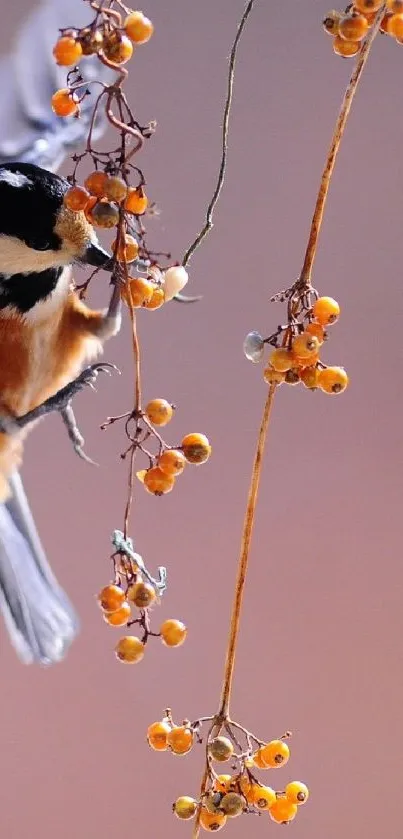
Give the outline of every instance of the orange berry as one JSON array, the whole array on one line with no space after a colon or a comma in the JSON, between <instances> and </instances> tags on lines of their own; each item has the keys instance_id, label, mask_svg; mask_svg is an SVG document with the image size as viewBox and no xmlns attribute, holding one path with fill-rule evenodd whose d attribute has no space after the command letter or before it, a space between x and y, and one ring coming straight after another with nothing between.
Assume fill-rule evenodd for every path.
<instances>
[{"instance_id":1,"label":"orange berry","mask_svg":"<svg viewBox=\"0 0 403 839\"><path fill-rule=\"evenodd\" d=\"M253 754L253 764L259 768L264 769L268 768L267 764L263 761L262 754L261 756L262 747L260 747L257 751L257 752Z\"/></svg>"},{"instance_id":2,"label":"orange berry","mask_svg":"<svg viewBox=\"0 0 403 839\"><path fill-rule=\"evenodd\" d=\"M249 804L253 804L256 784L250 780L248 776L245 775L240 778L239 785L242 792L246 800Z\"/></svg>"},{"instance_id":3,"label":"orange berry","mask_svg":"<svg viewBox=\"0 0 403 839\"><path fill-rule=\"evenodd\" d=\"M298 806L288 799L283 797L278 797L269 810L269 814L272 820L281 824L286 824L294 819L297 813Z\"/></svg>"},{"instance_id":4,"label":"orange berry","mask_svg":"<svg viewBox=\"0 0 403 839\"><path fill-rule=\"evenodd\" d=\"M154 27L151 21L140 11L134 11L127 16L124 22L124 28L127 35L135 44L144 44L150 39L154 31Z\"/></svg>"},{"instance_id":5,"label":"orange berry","mask_svg":"<svg viewBox=\"0 0 403 839\"><path fill-rule=\"evenodd\" d=\"M111 201L121 202L126 196L128 191L128 187L123 179L117 176L107 176L104 188L105 192L105 196Z\"/></svg>"},{"instance_id":6,"label":"orange berry","mask_svg":"<svg viewBox=\"0 0 403 839\"><path fill-rule=\"evenodd\" d=\"M192 433L187 435L182 439L181 446L184 455L187 461L194 464L201 464L207 461L211 453L211 448L208 439L205 435L197 433Z\"/></svg>"},{"instance_id":7,"label":"orange berry","mask_svg":"<svg viewBox=\"0 0 403 839\"><path fill-rule=\"evenodd\" d=\"M131 59L133 52L133 46L131 40L125 35L123 35L118 32L113 32L104 43L103 52L108 60L116 64L124 64Z\"/></svg>"},{"instance_id":8,"label":"orange berry","mask_svg":"<svg viewBox=\"0 0 403 839\"><path fill-rule=\"evenodd\" d=\"M346 58L355 56L359 52L360 48L360 42L356 41L349 41L337 35L334 40L333 45L333 49L336 55Z\"/></svg>"},{"instance_id":9,"label":"orange berry","mask_svg":"<svg viewBox=\"0 0 403 839\"><path fill-rule=\"evenodd\" d=\"M226 824L227 818L226 814L218 813L211 813L204 807L202 807L200 815L200 823L201 827L207 831L216 831L222 828Z\"/></svg>"},{"instance_id":10,"label":"orange berry","mask_svg":"<svg viewBox=\"0 0 403 839\"><path fill-rule=\"evenodd\" d=\"M121 608L125 601L125 594L122 588L113 584L104 587L98 595L98 601L101 608L106 612L114 612Z\"/></svg>"},{"instance_id":11,"label":"orange berry","mask_svg":"<svg viewBox=\"0 0 403 839\"><path fill-rule=\"evenodd\" d=\"M382 33L386 34L390 34L389 31L389 22L392 16L392 14L391 13L387 13L383 18L382 20L379 28Z\"/></svg>"},{"instance_id":12,"label":"orange berry","mask_svg":"<svg viewBox=\"0 0 403 839\"><path fill-rule=\"evenodd\" d=\"M403 13L403 0L386 0L386 10L391 13L396 14Z\"/></svg>"},{"instance_id":13,"label":"orange berry","mask_svg":"<svg viewBox=\"0 0 403 839\"><path fill-rule=\"evenodd\" d=\"M230 759L233 754L234 750L233 744L230 739L224 736L218 736L208 745L208 750L213 759L220 762L224 762Z\"/></svg>"},{"instance_id":14,"label":"orange berry","mask_svg":"<svg viewBox=\"0 0 403 839\"><path fill-rule=\"evenodd\" d=\"M318 338L309 333L303 332L295 337L292 344L292 350L294 357L308 359L314 355L318 351L320 344Z\"/></svg>"},{"instance_id":15,"label":"orange berry","mask_svg":"<svg viewBox=\"0 0 403 839\"><path fill-rule=\"evenodd\" d=\"M105 172L95 171L88 175L84 182L84 185L89 193L93 196L100 198L105 197L105 185L107 181L108 177Z\"/></svg>"},{"instance_id":16,"label":"orange berry","mask_svg":"<svg viewBox=\"0 0 403 839\"><path fill-rule=\"evenodd\" d=\"M146 308L152 310L160 308L164 304L165 300L165 296L163 288L159 286L153 285L153 292L152 296L150 300L144 304Z\"/></svg>"},{"instance_id":17,"label":"orange berry","mask_svg":"<svg viewBox=\"0 0 403 839\"><path fill-rule=\"evenodd\" d=\"M158 460L158 467L167 474L176 476L182 473L186 464L186 460L184 455L181 451L174 449L165 450L160 456Z\"/></svg>"},{"instance_id":18,"label":"orange berry","mask_svg":"<svg viewBox=\"0 0 403 839\"><path fill-rule=\"evenodd\" d=\"M337 11L333 10L327 14L325 18L322 22L324 28L327 33L336 36L339 32L339 23L343 15Z\"/></svg>"},{"instance_id":19,"label":"orange berry","mask_svg":"<svg viewBox=\"0 0 403 839\"><path fill-rule=\"evenodd\" d=\"M53 49L53 55L58 65L63 66L70 66L76 64L82 56L82 48L80 42L73 37L69 36L62 36L56 43Z\"/></svg>"},{"instance_id":20,"label":"orange berry","mask_svg":"<svg viewBox=\"0 0 403 839\"><path fill-rule=\"evenodd\" d=\"M321 370L318 377L318 385L321 390L329 394L337 394L343 392L346 388L349 382L349 378L343 367L328 367Z\"/></svg>"},{"instance_id":21,"label":"orange berry","mask_svg":"<svg viewBox=\"0 0 403 839\"><path fill-rule=\"evenodd\" d=\"M384 0L355 0L354 5L355 9L359 12L364 13L362 14L377 12L383 4Z\"/></svg>"},{"instance_id":22,"label":"orange berry","mask_svg":"<svg viewBox=\"0 0 403 839\"><path fill-rule=\"evenodd\" d=\"M301 805L307 801L309 796L309 790L307 786L303 783L298 781L294 781L287 784L285 790L286 798L293 803L297 805Z\"/></svg>"},{"instance_id":23,"label":"orange berry","mask_svg":"<svg viewBox=\"0 0 403 839\"><path fill-rule=\"evenodd\" d=\"M396 38L403 38L403 14L399 14L393 14L390 18L388 22L387 29L387 33L392 36Z\"/></svg>"},{"instance_id":24,"label":"orange berry","mask_svg":"<svg viewBox=\"0 0 403 839\"><path fill-rule=\"evenodd\" d=\"M319 323L315 322L312 322L307 324L305 328L305 332L315 336L318 340L321 345L323 343L327 336L323 326Z\"/></svg>"},{"instance_id":25,"label":"orange berry","mask_svg":"<svg viewBox=\"0 0 403 839\"><path fill-rule=\"evenodd\" d=\"M158 426L164 426L172 419L173 413L173 406L165 399L158 398L150 401L145 408L145 414L151 423Z\"/></svg>"},{"instance_id":26,"label":"orange berry","mask_svg":"<svg viewBox=\"0 0 403 839\"><path fill-rule=\"evenodd\" d=\"M178 818L184 820L188 820L194 817L197 810L197 801L189 796L182 796L177 799L173 805L173 811Z\"/></svg>"},{"instance_id":27,"label":"orange berry","mask_svg":"<svg viewBox=\"0 0 403 839\"><path fill-rule=\"evenodd\" d=\"M213 791L218 792L224 793L228 792L231 786L233 780L231 775L227 774L219 774L215 779L213 785Z\"/></svg>"},{"instance_id":28,"label":"orange berry","mask_svg":"<svg viewBox=\"0 0 403 839\"><path fill-rule=\"evenodd\" d=\"M124 238L120 240L116 255L119 261L130 263L137 259L139 251L139 247L138 243L134 237L128 234L125 234ZM114 240L111 247L114 254L117 246L117 240Z\"/></svg>"},{"instance_id":29,"label":"orange berry","mask_svg":"<svg viewBox=\"0 0 403 839\"><path fill-rule=\"evenodd\" d=\"M119 220L119 213L117 207L110 203L105 201L98 201L91 210L92 219L94 224L99 227L108 229L116 226Z\"/></svg>"},{"instance_id":30,"label":"orange berry","mask_svg":"<svg viewBox=\"0 0 403 839\"><path fill-rule=\"evenodd\" d=\"M127 195L124 206L126 211L138 215L140 215L144 213L148 205L148 198L144 193L141 187L136 188L128 188Z\"/></svg>"},{"instance_id":31,"label":"orange berry","mask_svg":"<svg viewBox=\"0 0 403 839\"><path fill-rule=\"evenodd\" d=\"M340 314L340 307L336 300L330 297L320 297L315 302L313 306L313 314L317 321L323 326L327 326L336 322Z\"/></svg>"},{"instance_id":32,"label":"orange berry","mask_svg":"<svg viewBox=\"0 0 403 839\"><path fill-rule=\"evenodd\" d=\"M76 212L85 210L88 203L90 197L88 192L82 187L78 186L74 186L67 190L64 196L64 204L67 208Z\"/></svg>"},{"instance_id":33,"label":"orange berry","mask_svg":"<svg viewBox=\"0 0 403 839\"><path fill-rule=\"evenodd\" d=\"M175 482L175 477L167 474L157 467L153 467L148 470L144 476L144 485L150 493L159 496L169 493L173 489Z\"/></svg>"},{"instance_id":34,"label":"orange berry","mask_svg":"<svg viewBox=\"0 0 403 839\"><path fill-rule=\"evenodd\" d=\"M163 622L160 629L161 639L166 646L175 647L182 645L186 639L187 633L187 628L181 621L174 619L168 619Z\"/></svg>"},{"instance_id":35,"label":"orange berry","mask_svg":"<svg viewBox=\"0 0 403 839\"><path fill-rule=\"evenodd\" d=\"M266 767L276 768L285 764L289 760L290 752L288 745L284 740L274 740L259 748L259 753L262 761ZM255 756L254 759L256 763Z\"/></svg>"},{"instance_id":36,"label":"orange berry","mask_svg":"<svg viewBox=\"0 0 403 839\"><path fill-rule=\"evenodd\" d=\"M87 219L91 224L95 224L92 216L92 211L98 201L97 197L93 196L90 196L85 207L84 212Z\"/></svg>"},{"instance_id":37,"label":"orange berry","mask_svg":"<svg viewBox=\"0 0 403 839\"><path fill-rule=\"evenodd\" d=\"M66 88L57 90L53 95L51 101L52 109L57 116L64 117L71 116L77 114L79 110L79 104L74 93L70 93L70 89Z\"/></svg>"},{"instance_id":38,"label":"orange berry","mask_svg":"<svg viewBox=\"0 0 403 839\"><path fill-rule=\"evenodd\" d=\"M270 356L269 361L270 365L278 372L285 372L289 370L292 366L294 361L293 357L292 352L284 347L280 347L273 350Z\"/></svg>"},{"instance_id":39,"label":"orange berry","mask_svg":"<svg viewBox=\"0 0 403 839\"><path fill-rule=\"evenodd\" d=\"M149 725L147 732L147 738L149 746L156 751L162 751L166 750L168 746L167 741L167 737L171 730L171 726L165 721L159 721Z\"/></svg>"},{"instance_id":40,"label":"orange berry","mask_svg":"<svg viewBox=\"0 0 403 839\"><path fill-rule=\"evenodd\" d=\"M141 582L137 582L129 587L127 594L128 600L132 602L139 608L144 609L151 605L156 599L156 594L154 588L149 583Z\"/></svg>"},{"instance_id":41,"label":"orange berry","mask_svg":"<svg viewBox=\"0 0 403 839\"><path fill-rule=\"evenodd\" d=\"M220 809L229 817L233 818L238 816L242 813L245 808L245 800L242 795L236 792L231 792L224 794L220 802Z\"/></svg>"},{"instance_id":42,"label":"orange berry","mask_svg":"<svg viewBox=\"0 0 403 839\"><path fill-rule=\"evenodd\" d=\"M304 385L309 389L315 389L319 386L318 383L319 374L320 372L318 368L314 366L310 366L303 369L300 373L300 378Z\"/></svg>"},{"instance_id":43,"label":"orange berry","mask_svg":"<svg viewBox=\"0 0 403 839\"><path fill-rule=\"evenodd\" d=\"M88 56L98 53L102 47L103 43L103 34L100 30L87 28L80 32L79 39L81 46L83 55Z\"/></svg>"},{"instance_id":44,"label":"orange berry","mask_svg":"<svg viewBox=\"0 0 403 839\"><path fill-rule=\"evenodd\" d=\"M361 14L348 14L342 18L339 25L339 30L338 34L347 41L361 41L367 33L369 28L369 24L367 18Z\"/></svg>"},{"instance_id":45,"label":"orange berry","mask_svg":"<svg viewBox=\"0 0 403 839\"><path fill-rule=\"evenodd\" d=\"M120 608L113 612L109 613L105 612L104 615L104 619L109 625L119 627L125 625L130 618L131 614L130 603L124 602Z\"/></svg>"},{"instance_id":46,"label":"orange berry","mask_svg":"<svg viewBox=\"0 0 403 839\"><path fill-rule=\"evenodd\" d=\"M257 784L254 784L252 794L252 803L260 810L268 810L273 804L276 800L276 793L271 787Z\"/></svg>"},{"instance_id":47,"label":"orange berry","mask_svg":"<svg viewBox=\"0 0 403 839\"><path fill-rule=\"evenodd\" d=\"M150 281L145 278L138 277L136 278L131 278L128 284L130 292L123 286L121 294L124 300L130 305L130 298L135 308L146 306L151 301L154 291L154 286Z\"/></svg>"},{"instance_id":48,"label":"orange berry","mask_svg":"<svg viewBox=\"0 0 403 839\"><path fill-rule=\"evenodd\" d=\"M317 352L307 357L295 357L295 362L294 367L300 375L301 371L301 368L305 368L308 366L312 367L318 362L319 358L319 353ZM291 372L293 371L288 371Z\"/></svg>"},{"instance_id":49,"label":"orange berry","mask_svg":"<svg viewBox=\"0 0 403 839\"><path fill-rule=\"evenodd\" d=\"M188 753L192 747L194 738L194 735L192 729L185 725L181 726L174 726L167 735L167 743L174 754L182 755Z\"/></svg>"},{"instance_id":50,"label":"orange berry","mask_svg":"<svg viewBox=\"0 0 403 839\"><path fill-rule=\"evenodd\" d=\"M268 384L274 384L278 385L284 382L284 373L276 370L270 366L269 366L264 370L263 375L264 381Z\"/></svg>"},{"instance_id":51,"label":"orange berry","mask_svg":"<svg viewBox=\"0 0 403 839\"><path fill-rule=\"evenodd\" d=\"M126 636L120 639L115 649L116 658L125 663L136 663L142 660L145 651L145 647L141 640L135 636Z\"/></svg>"}]
</instances>

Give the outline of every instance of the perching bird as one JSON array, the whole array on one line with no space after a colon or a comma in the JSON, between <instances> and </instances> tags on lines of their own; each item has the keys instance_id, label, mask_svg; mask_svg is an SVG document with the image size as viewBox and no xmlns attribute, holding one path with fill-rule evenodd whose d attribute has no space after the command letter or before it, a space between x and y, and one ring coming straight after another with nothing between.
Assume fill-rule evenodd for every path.
<instances>
[{"instance_id":1,"label":"perching bird","mask_svg":"<svg viewBox=\"0 0 403 839\"><path fill-rule=\"evenodd\" d=\"M28 20L17 43L13 57L0 64L2 122L0 126L0 427L4 430L0 435L0 607L13 644L22 661L48 664L61 660L77 631L78 623L74 610L50 569L38 536L18 472L22 455L23 439L33 420L52 407L61 411L76 447L81 446L68 398L96 374L96 367L70 385L102 348L103 340L117 333L120 323L119 292L115 286L107 312L92 312L79 299L72 287L71 264L78 260L94 265L103 265L110 258L99 246L93 229L82 213L74 213L63 206L63 195L69 184L47 169L56 169L70 150L78 146L85 137L92 97L85 98L81 120L61 120L52 115L49 103L51 95L62 83L64 72L52 62L51 50L59 28L73 22L80 26L88 22L88 8L77 0L50 0ZM86 79L94 73L94 64L88 59L81 62L80 69ZM107 71L97 62L96 73L106 79Z\"/></svg>"}]
</instances>

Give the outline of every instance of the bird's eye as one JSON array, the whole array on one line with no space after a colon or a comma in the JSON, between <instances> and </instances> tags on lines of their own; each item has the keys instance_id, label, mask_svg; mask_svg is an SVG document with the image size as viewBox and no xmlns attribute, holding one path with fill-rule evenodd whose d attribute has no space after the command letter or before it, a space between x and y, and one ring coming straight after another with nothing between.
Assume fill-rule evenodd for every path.
<instances>
[{"instance_id":1,"label":"bird's eye","mask_svg":"<svg viewBox=\"0 0 403 839\"><path fill-rule=\"evenodd\" d=\"M37 251L43 251L48 250L52 247L51 246L49 241L41 240L30 239L26 239L26 242L27 246Z\"/></svg>"}]
</instances>

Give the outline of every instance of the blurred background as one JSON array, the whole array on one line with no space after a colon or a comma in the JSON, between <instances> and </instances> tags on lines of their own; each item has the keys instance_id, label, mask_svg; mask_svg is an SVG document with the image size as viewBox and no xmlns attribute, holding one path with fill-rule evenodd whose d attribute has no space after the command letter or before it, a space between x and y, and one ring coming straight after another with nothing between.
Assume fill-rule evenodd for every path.
<instances>
[{"instance_id":1,"label":"blurred background","mask_svg":"<svg viewBox=\"0 0 403 839\"><path fill-rule=\"evenodd\" d=\"M137 486L130 533L150 568L167 564L169 588L153 623L177 616L190 627L186 645L173 651L152 638L142 664L124 668L112 654L120 631L106 626L93 596L110 580L111 531L122 524L128 471L118 456L126 444L122 427L98 430L105 417L132 406L133 373L129 326L106 348L105 359L119 365L123 376L100 380L97 392L80 395L74 404L88 452L101 466L92 468L74 456L60 419L49 417L28 440L23 476L43 541L57 574L79 610L83 630L64 663L48 670L21 666L0 625L1 708L0 741L1 832L9 839L35 834L43 839L107 839L112 836L190 836L191 826L172 817L171 804L179 794L197 795L203 763L202 746L185 758L148 751L145 730L170 705L177 720L214 713L217 707L243 515L257 429L266 392L261 367L250 365L241 354L244 334L254 328L267 335L283 320L283 309L268 302L273 293L290 285L300 271L319 178L337 112L353 63L333 56L331 39L321 31L321 20L329 10L325 1L271 3L260 1L250 19L240 47L232 115L227 177L211 235L192 260L188 293L203 293L203 301L189 308L173 303L156 312L139 312L145 398L166 397L178 406L165 437L174 444L188 431L202 431L210 437L215 455L200 469L188 468L171 495L157 500ZM232 716L267 740L293 730L290 763L264 781L280 789L291 779L305 780L312 797L290 829L298 839L378 838L386 826L389 839L401 838L402 665L403 597L402 538L402 218L403 206L402 121L399 95L403 50L389 38L378 36L351 115L333 181L313 279L320 292L338 298L343 313L324 351L325 362L345 365L352 379L349 391L338 399L296 388L281 388L276 400L265 461L241 631L232 704ZM178 261L200 227L216 180L228 57L244 0L150 1L142 9L155 22L155 37L132 58L128 94L140 123L157 118L158 130L138 160L147 178L147 193L162 213L149 221L149 241L156 250L169 250ZM0 47L7 52L17 29L33 5L27 0L3 1ZM235 820L225 828L236 839L251 831L256 838L281 829L265 817ZM104 277L92 285L92 302L104 305L109 291Z\"/></svg>"}]
</instances>

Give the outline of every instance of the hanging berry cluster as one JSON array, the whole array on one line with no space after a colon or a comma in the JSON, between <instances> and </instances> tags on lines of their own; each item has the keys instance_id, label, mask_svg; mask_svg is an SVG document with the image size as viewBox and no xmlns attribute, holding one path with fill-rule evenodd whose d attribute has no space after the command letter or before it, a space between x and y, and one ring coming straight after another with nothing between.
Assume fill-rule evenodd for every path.
<instances>
[{"instance_id":1,"label":"hanging berry cluster","mask_svg":"<svg viewBox=\"0 0 403 839\"><path fill-rule=\"evenodd\" d=\"M277 791L272 787L261 783L255 775L255 770L275 769L284 766L289 761L290 753L287 741L291 735L289 731L279 739L264 743L233 720L217 725L215 718L202 718L192 723L185 719L181 725L175 725L169 708L162 719L151 724L147 732L148 745L155 751L170 751L175 755L185 755L191 750L195 742L203 743L201 734L203 724L211 723L206 742L206 780L201 797L197 799L189 796L180 796L173 805L173 811L180 820L189 820L198 815L200 826L207 831L216 831L224 827L228 818L234 818L246 813L268 813L273 821L283 824L291 822L297 815L298 807L306 802L309 796L307 785L299 781L291 781L281 790ZM217 766L230 761L232 774L217 774ZM224 727L226 734L220 733Z\"/></svg>"},{"instance_id":2,"label":"hanging berry cluster","mask_svg":"<svg viewBox=\"0 0 403 839\"><path fill-rule=\"evenodd\" d=\"M165 586L153 580L138 555L133 553L131 542L127 535L133 492L135 456L140 453L146 461L146 468L135 473L147 491L158 497L171 491L187 463L202 464L210 457L211 449L207 436L199 433L188 434L174 447L165 442L157 429L169 423L175 407L168 400L160 398L152 399L143 410L139 343L136 322L136 309L156 310L179 294L189 280L184 265L161 265L160 257L170 258L168 254L152 252L147 245L144 220L153 210L146 193L144 172L132 161L156 129L153 121L144 127L136 120L123 89L129 71L125 66L138 46L148 42L154 31L153 23L142 12L129 9L119 0L112 0L106 5L88 0L95 17L86 28L64 28L52 51L58 65L69 68L66 87L54 93L51 105L56 116L80 118L80 103L89 93L88 84L80 74L79 63L84 55L116 72L113 83L95 82L101 88L94 105L85 148L82 153L73 155L74 168L68 179L70 186L64 197L65 206L72 212L84 214L88 222L100 229L115 229L110 266L113 283L119 287L121 296L130 313L135 364L135 396L133 408L108 420L100 427L105 428L118 421L123 421L129 445L121 455L123 459L129 456L129 488L124 517L124 528L113 559L114 566L113 581L103 589L98 598L106 623L118 627L139 625L143 637L127 635L118 642L115 652L120 662L133 663L141 660L149 636L158 635L167 646L178 646L185 640L186 628L179 620L166 620L157 632L151 632L149 608L159 603ZM97 118L102 111L119 136L117 146L108 152L93 146L93 133ZM91 163L92 170L80 184L78 178L83 161ZM79 289L83 298L97 269Z\"/></svg>"},{"instance_id":3,"label":"hanging berry cluster","mask_svg":"<svg viewBox=\"0 0 403 839\"><path fill-rule=\"evenodd\" d=\"M244 343L244 353L249 360L256 363L262 360L266 343L275 347L268 358L268 365L264 371L263 377L268 384L278 386L284 382L291 385L302 383L310 390L319 389L328 394L338 394L346 389L349 379L343 367L335 366L326 366L319 358L320 347L328 337L327 329L339 319L340 307L336 300L330 297L319 297L315 289L298 281L293 287L274 296L272 300L278 302L288 300L287 308L288 320L287 324L279 327L274 334L265 339L260 333L253 331L246 336Z\"/></svg>"},{"instance_id":4,"label":"hanging berry cluster","mask_svg":"<svg viewBox=\"0 0 403 839\"><path fill-rule=\"evenodd\" d=\"M403 44L403 0L357 0L346 8L345 13L334 10L328 13L323 21L323 27L333 38L333 49L336 54L346 58L355 56L359 52L361 44L376 21L378 13L383 9L384 13L379 25L379 31L394 38L397 43Z\"/></svg>"}]
</instances>

